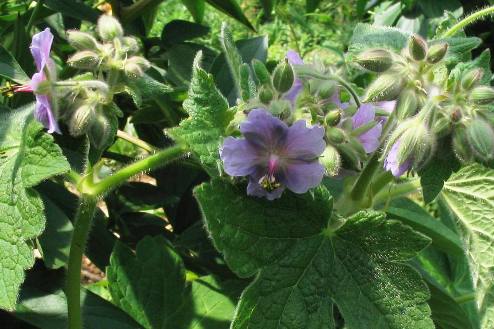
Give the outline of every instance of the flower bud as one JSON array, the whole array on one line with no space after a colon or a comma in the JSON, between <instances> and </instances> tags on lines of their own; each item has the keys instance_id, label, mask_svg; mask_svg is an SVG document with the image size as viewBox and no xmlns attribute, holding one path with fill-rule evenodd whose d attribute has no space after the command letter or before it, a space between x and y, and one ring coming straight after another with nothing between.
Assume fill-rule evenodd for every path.
<instances>
[{"instance_id":1,"label":"flower bud","mask_svg":"<svg viewBox=\"0 0 494 329\"><path fill-rule=\"evenodd\" d=\"M414 90L407 88L400 93L396 107L397 119L402 120L408 118L412 116L416 113L418 104L417 96Z\"/></svg>"},{"instance_id":2,"label":"flower bud","mask_svg":"<svg viewBox=\"0 0 494 329\"><path fill-rule=\"evenodd\" d=\"M448 48L449 47L447 43L439 43L432 45L429 49L427 55L427 59L426 59L428 63L433 64L440 62L443 59L447 52Z\"/></svg>"},{"instance_id":3,"label":"flower bud","mask_svg":"<svg viewBox=\"0 0 494 329\"><path fill-rule=\"evenodd\" d=\"M264 85L262 85L259 89L259 100L264 104L268 104L273 100L274 94L274 93L271 87Z\"/></svg>"},{"instance_id":4,"label":"flower bud","mask_svg":"<svg viewBox=\"0 0 494 329\"><path fill-rule=\"evenodd\" d=\"M68 125L70 134L75 137L81 136L81 135L85 134L90 126L93 117L94 111L94 107L89 105L85 104L75 110L72 115L69 121Z\"/></svg>"},{"instance_id":5,"label":"flower bud","mask_svg":"<svg viewBox=\"0 0 494 329\"><path fill-rule=\"evenodd\" d=\"M403 78L399 76L391 74L383 74L376 79L368 88L364 102L374 102L394 100L399 95L403 88L405 83Z\"/></svg>"},{"instance_id":6,"label":"flower bud","mask_svg":"<svg viewBox=\"0 0 494 329\"><path fill-rule=\"evenodd\" d=\"M335 147L331 145L327 145L327 146L319 159L319 162L325 167L327 175L332 176L333 176L337 175L339 170L341 166L341 157L338 151Z\"/></svg>"},{"instance_id":7,"label":"flower bud","mask_svg":"<svg viewBox=\"0 0 494 329\"><path fill-rule=\"evenodd\" d=\"M467 139L474 153L479 160L484 161L488 161L494 159L494 131L490 124L477 116L466 128L466 133Z\"/></svg>"},{"instance_id":8,"label":"flower bud","mask_svg":"<svg viewBox=\"0 0 494 329\"><path fill-rule=\"evenodd\" d=\"M125 37L123 38L122 39L122 43L124 47L125 47L127 52L131 53L135 53L139 51L139 44L135 37Z\"/></svg>"},{"instance_id":9,"label":"flower bud","mask_svg":"<svg viewBox=\"0 0 494 329\"><path fill-rule=\"evenodd\" d=\"M466 163L473 161L473 154L472 149L467 139L466 129L462 126L458 126L454 131L452 140L452 144L454 152L456 156L461 162Z\"/></svg>"},{"instance_id":10,"label":"flower bud","mask_svg":"<svg viewBox=\"0 0 494 329\"><path fill-rule=\"evenodd\" d=\"M377 72L383 72L387 70L392 66L393 62L392 56L390 52L384 49L372 49L363 52L357 56L355 61L361 66L366 69L370 71Z\"/></svg>"},{"instance_id":11,"label":"flower bud","mask_svg":"<svg viewBox=\"0 0 494 329\"><path fill-rule=\"evenodd\" d=\"M123 30L121 25L117 19L112 16L108 15L102 15L99 19L97 25L97 29L98 33L102 40L106 41L110 41L116 38L123 37Z\"/></svg>"},{"instance_id":12,"label":"flower bud","mask_svg":"<svg viewBox=\"0 0 494 329\"><path fill-rule=\"evenodd\" d=\"M319 86L318 91L318 96L322 99L329 99L335 93L337 86L335 82L333 81L325 81Z\"/></svg>"},{"instance_id":13,"label":"flower bud","mask_svg":"<svg viewBox=\"0 0 494 329\"><path fill-rule=\"evenodd\" d=\"M468 90L469 90L478 84L481 80L484 74L482 69L481 68L477 68L469 71L465 74L461 80L461 85L463 89Z\"/></svg>"},{"instance_id":14,"label":"flower bud","mask_svg":"<svg viewBox=\"0 0 494 329\"><path fill-rule=\"evenodd\" d=\"M93 69L97 67L99 65L100 61L100 57L95 52L88 50L84 50L78 52L73 55L68 59L67 63L72 66L79 69Z\"/></svg>"},{"instance_id":15,"label":"flower bud","mask_svg":"<svg viewBox=\"0 0 494 329\"><path fill-rule=\"evenodd\" d=\"M265 65L260 61L256 59L252 60L252 64L256 77L261 85L271 85L271 79L270 74Z\"/></svg>"},{"instance_id":16,"label":"flower bud","mask_svg":"<svg viewBox=\"0 0 494 329\"><path fill-rule=\"evenodd\" d=\"M443 116L441 116L435 121L432 129L435 135L439 138L443 137L447 135L451 132L451 121L447 118Z\"/></svg>"},{"instance_id":17,"label":"flower bud","mask_svg":"<svg viewBox=\"0 0 494 329\"><path fill-rule=\"evenodd\" d=\"M329 127L335 126L340 122L341 118L341 111L339 110L333 110L329 112L328 113L325 117L324 121L326 125L331 126Z\"/></svg>"},{"instance_id":18,"label":"flower bud","mask_svg":"<svg viewBox=\"0 0 494 329\"><path fill-rule=\"evenodd\" d=\"M150 68L150 63L145 58L138 56L133 56L126 61L124 66L124 70L126 74L129 78L138 78L143 76L145 71Z\"/></svg>"},{"instance_id":19,"label":"flower bud","mask_svg":"<svg viewBox=\"0 0 494 329\"><path fill-rule=\"evenodd\" d=\"M109 121L104 115L100 113L93 118L92 123L90 127L87 132L91 143L96 149L100 150L107 145L113 131Z\"/></svg>"},{"instance_id":20,"label":"flower bud","mask_svg":"<svg viewBox=\"0 0 494 329\"><path fill-rule=\"evenodd\" d=\"M99 45L97 41L93 36L88 33L83 32L76 30L71 30L67 31L67 37L68 41L75 49L80 50L90 50L94 51L94 50L98 49Z\"/></svg>"},{"instance_id":21,"label":"flower bud","mask_svg":"<svg viewBox=\"0 0 494 329\"><path fill-rule=\"evenodd\" d=\"M345 134L341 129L334 127L332 128L328 128L326 131L326 136L330 142L335 144L339 144L343 143L346 139Z\"/></svg>"},{"instance_id":22,"label":"flower bud","mask_svg":"<svg viewBox=\"0 0 494 329\"><path fill-rule=\"evenodd\" d=\"M494 101L494 89L490 87L486 86L479 86L474 88L470 94L470 95L469 99L474 103L480 105L485 105L490 103Z\"/></svg>"},{"instance_id":23,"label":"flower bud","mask_svg":"<svg viewBox=\"0 0 494 329\"><path fill-rule=\"evenodd\" d=\"M285 61L279 64L275 69L273 73L273 85L276 90L281 93L287 92L292 86L294 82L294 72L292 67L286 59Z\"/></svg>"},{"instance_id":24,"label":"flower bud","mask_svg":"<svg viewBox=\"0 0 494 329\"><path fill-rule=\"evenodd\" d=\"M276 100L271 102L269 110L274 115L282 115L288 113L290 113L291 109L291 104L289 101L281 99L282 100Z\"/></svg>"},{"instance_id":25,"label":"flower bud","mask_svg":"<svg viewBox=\"0 0 494 329\"><path fill-rule=\"evenodd\" d=\"M416 34L414 34L409 38L408 47L409 53L412 58L417 61L419 61L424 60L427 54L428 46L427 48L427 43L423 38Z\"/></svg>"}]
</instances>

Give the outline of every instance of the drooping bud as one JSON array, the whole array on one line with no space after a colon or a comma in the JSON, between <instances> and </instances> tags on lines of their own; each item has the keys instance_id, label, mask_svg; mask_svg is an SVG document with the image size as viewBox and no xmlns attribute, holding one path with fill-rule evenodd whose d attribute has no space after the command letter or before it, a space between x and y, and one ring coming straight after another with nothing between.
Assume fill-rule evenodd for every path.
<instances>
[{"instance_id":1,"label":"drooping bud","mask_svg":"<svg viewBox=\"0 0 494 329\"><path fill-rule=\"evenodd\" d=\"M100 58L97 53L94 52L89 50L84 50L78 52L73 55L68 59L67 63L72 66L79 69L93 69L97 67L100 63Z\"/></svg>"},{"instance_id":2,"label":"drooping bud","mask_svg":"<svg viewBox=\"0 0 494 329\"><path fill-rule=\"evenodd\" d=\"M133 37L125 37L123 38L122 39L122 43L123 45L126 49L126 51L132 54L138 52L140 47L138 41Z\"/></svg>"},{"instance_id":3,"label":"drooping bud","mask_svg":"<svg viewBox=\"0 0 494 329\"><path fill-rule=\"evenodd\" d=\"M273 85L276 90L281 93L287 92L292 87L295 78L293 69L288 60L286 60L279 64L275 69L273 73Z\"/></svg>"},{"instance_id":4,"label":"drooping bud","mask_svg":"<svg viewBox=\"0 0 494 329\"><path fill-rule=\"evenodd\" d=\"M363 52L357 56L355 61L361 66L366 69L375 72L383 72L387 70L392 66L393 62L392 55L388 50L382 49L372 49Z\"/></svg>"},{"instance_id":5,"label":"drooping bud","mask_svg":"<svg viewBox=\"0 0 494 329\"><path fill-rule=\"evenodd\" d=\"M418 105L417 96L413 89L407 88L400 93L396 107L396 115L399 120L403 120L414 115L416 113Z\"/></svg>"},{"instance_id":6,"label":"drooping bud","mask_svg":"<svg viewBox=\"0 0 494 329\"><path fill-rule=\"evenodd\" d=\"M435 135L439 138L443 137L447 135L451 132L451 121L446 117L442 116L435 120L435 121L432 129Z\"/></svg>"},{"instance_id":7,"label":"drooping bud","mask_svg":"<svg viewBox=\"0 0 494 329\"><path fill-rule=\"evenodd\" d=\"M326 131L326 136L330 142L334 143L335 144L339 144L343 143L346 139L345 134L341 129L334 127L330 128L329 127Z\"/></svg>"},{"instance_id":8,"label":"drooping bud","mask_svg":"<svg viewBox=\"0 0 494 329\"><path fill-rule=\"evenodd\" d=\"M111 133L112 135L112 128L107 118L101 113L93 117L92 123L88 131L88 135L90 139L91 144L100 150L107 145L110 138L112 138Z\"/></svg>"},{"instance_id":9,"label":"drooping bud","mask_svg":"<svg viewBox=\"0 0 494 329\"><path fill-rule=\"evenodd\" d=\"M440 62L445 56L449 47L447 43L445 43L441 42L433 45L430 47L427 53L427 59L426 59L428 63L433 64Z\"/></svg>"},{"instance_id":10,"label":"drooping bud","mask_svg":"<svg viewBox=\"0 0 494 329\"><path fill-rule=\"evenodd\" d=\"M337 175L341 166L341 157L338 151L335 147L331 145L327 145L324 151L319 159L319 162L325 167L327 175L332 176L333 176Z\"/></svg>"},{"instance_id":11,"label":"drooping bud","mask_svg":"<svg viewBox=\"0 0 494 329\"><path fill-rule=\"evenodd\" d=\"M97 28L98 33L102 40L106 41L110 41L116 38L123 37L123 29L121 25L117 19L112 16L108 15L103 15L98 19Z\"/></svg>"},{"instance_id":12,"label":"drooping bud","mask_svg":"<svg viewBox=\"0 0 494 329\"><path fill-rule=\"evenodd\" d=\"M474 88L470 94L470 95L469 99L474 103L480 105L485 105L493 102L494 100L494 89L490 87L486 86L479 86Z\"/></svg>"},{"instance_id":13,"label":"drooping bud","mask_svg":"<svg viewBox=\"0 0 494 329\"><path fill-rule=\"evenodd\" d=\"M264 104L268 104L273 100L274 94L274 93L271 87L264 85L262 85L259 89L259 100Z\"/></svg>"},{"instance_id":14,"label":"drooping bud","mask_svg":"<svg viewBox=\"0 0 494 329\"><path fill-rule=\"evenodd\" d=\"M86 133L89 128L90 127L94 112L94 107L89 105L85 104L75 110L72 115L69 121L68 125L70 134L75 137L81 136Z\"/></svg>"},{"instance_id":15,"label":"drooping bud","mask_svg":"<svg viewBox=\"0 0 494 329\"><path fill-rule=\"evenodd\" d=\"M481 68L477 68L469 71L465 74L461 80L461 85L463 89L468 90L469 90L478 84L481 80L484 74L482 69Z\"/></svg>"},{"instance_id":16,"label":"drooping bud","mask_svg":"<svg viewBox=\"0 0 494 329\"><path fill-rule=\"evenodd\" d=\"M88 33L83 32L76 30L70 30L68 31L67 32L67 37L68 41L75 49L80 50L91 50L93 51L97 49L99 45L97 41L93 36Z\"/></svg>"},{"instance_id":17,"label":"drooping bud","mask_svg":"<svg viewBox=\"0 0 494 329\"><path fill-rule=\"evenodd\" d=\"M387 101L394 100L399 95L403 88L405 83L403 78L399 76L391 74L383 74L376 79L368 88L364 102L374 102Z\"/></svg>"},{"instance_id":18,"label":"drooping bud","mask_svg":"<svg viewBox=\"0 0 494 329\"><path fill-rule=\"evenodd\" d=\"M271 85L271 79L270 74L265 65L260 61L256 59L252 60L252 64L256 77L261 85Z\"/></svg>"},{"instance_id":19,"label":"drooping bud","mask_svg":"<svg viewBox=\"0 0 494 329\"><path fill-rule=\"evenodd\" d=\"M452 140L452 144L454 152L456 156L461 162L466 163L473 161L473 152L467 138L466 130L463 126L458 126L454 131Z\"/></svg>"},{"instance_id":20,"label":"drooping bud","mask_svg":"<svg viewBox=\"0 0 494 329\"><path fill-rule=\"evenodd\" d=\"M482 161L488 161L494 159L494 131L490 124L481 118L477 117L468 125L466 129L466 133L467 139L471 147L475 154L476 158Z\"/></svg>"},{"instance_id":21,"label":"drooping bud","mask_svg":"<svg viewBox=\"0 0 494 329\"><path fill-rule=\"evenodd\" d=\"M325 124L331 127L335 126L340 122L341 118L341 111L337 109L338 110L333 110L327 113L324 120Z\"/></svg>"},{"instance_id":22,"label":"drooping bud","mask_svg":"<svg viewBox=\"0 0 494 329\"><path fill-rule=\"evenodd\" d=\"M427 43L422 37L416 34L414 34L409 38L408 47L409 53L411 57L415 60L420 61L425 59L426 57L428 48Z\"/></svg>"},{"instance_id":23,"label":"drooping bud","mask_svg":"<svg viewBox=\"0 0 494 329\"><path fill-rule=\"evenodd\" d=\"M135 78L142 77L147 69L149 69L150 65L149 61L148 61L144 58L140 56L134 56L126 60L124 67L124 70L126 74L129 78Z\"/></svg>"}]
</instances>

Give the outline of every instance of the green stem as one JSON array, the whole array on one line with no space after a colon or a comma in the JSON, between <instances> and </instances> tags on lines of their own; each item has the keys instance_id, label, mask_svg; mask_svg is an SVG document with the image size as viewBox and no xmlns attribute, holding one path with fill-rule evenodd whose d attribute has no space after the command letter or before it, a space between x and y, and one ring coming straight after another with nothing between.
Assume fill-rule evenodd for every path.
<instances>
[{"instance_id":1,"label":"green stem","mask_svg":"<svg viewBox=\"0 0 494 329\"><path fill-rule=\"evenodd\" d=\"M38 15L43 5L44 0L37 0L36 6L35 6L27 24L25 30L28 34L34 24L34 22L38 17Z\"/></svg>"},{"instance_id":2,"label":"green stem","mask_svg":"<svg viewBox=\"0 0 494 329\"><path fill-rule=\"evenodd\" d=\"M418 190L421 186L419 178L409 182L395 185L386 190L382 190L374 197L373 204L376 205L386 202L388 200L407 195Z\"/></svg>"},{"instance_id":3,"label":"green stem","mask_svg":"<svg viewBox=\"0 0 494 329\"><path fill-rule=\"evenodd\" d=\"M491 6L473 13L466 17L456 24L454 25L445 32L442 36L444 38L453 36L455 34L460 30L464 29L467 26L473 23L478 20L490 15L494 14L494 6Z\"/></svg>"},{"instance_id":4,"label":"green stem","mask_svg":"<svg viewBox=\"0 0 494 329\"><path fill-rule=\"evenodd\" d=\"M80 303L80 279L82 263L82 257L85 250L88 235L92 219L96 210L97 198L93 195L82 194L80 201L81 202L76 215L74 225L74 229L71 242L68 264L66 292L68 312L69 329L83 329L81 306Z\"/></svg>"},{"instance_id":5,"label":"green stem","mask_svg":"<svg viewBox=\"0 0 494 329\"><path fill-rule=\"evenodd\" d=\"M144 13L149 11L165 0L139 0L131 5L126 7L121 8L120 13L122 22L127 23L125 22L130 22L143 15Z\"/></svg>"},{"instance_id":6,"label":"green stem","mask_svg":"<svg viewBox=\"0 0 494 329\"><path fill-rule=\"evenodd\" d=\"M66 179L75 185L78 185L81 181L82 178L81 177L76 171L72 170L71 170L65 174Z\"/></svg>"},{"instance_id":7,"label":"green stem","mask_svg":"<svg viewBox=\"0 0 494 329\"><path fill-rule=\"evenodd\" d=\"M380 152L376 151L373 155L369 160L367 164L364 168L362 172L361 172L350 193L351 198L356 201L362 200L373 178L375 172L379 166L379 160Z\"/></svg>"},{"instance_id":8,"label":"green stem","mask_svg":"<svg viewBox=\"0 0 494 329\"><path fill-rule=\"evenodd\" d=\"M155 153L156 149L156 148L142 140L123 131L119 130L117 132L117 137L118 137L128 142L137 146L146 151L150 153Z\"/></svg>"},{"instance_id":9,"label":"green stem","mask_svg":"<svg viewBox=\"0 0 494 329\"><path fill-rule=\"evenodd\" d=\"M360 108L361 104L360 100L357 94L353 88L343 79L340 77L336 75L330 75L331 79L332 79L339 82L352 96L354 100L357 107L358 108Z\"/></svg>"},{"instance_id":10,"label":"green stem","mask_svg":"<svg viewBox=\"0 0 494 329\"><path fill-rule=\"evenodd\" d=\"M454 300L459 304L467 303L468 302L475 301L476 299L476 294L474 293L470 293L472 294L467 294L456 297L454 297Z\"/></svg>"},{"instance_id":11,"label":"green stem","mask_svg":"<svg viewBox=\"0 0 494 329\"><path fill-rule=\"evenodd\" d=\"M127 166L114 173L114 174L103 179L97 183L95 183L90 179L85 180L83 186L83 192L93 195L102 195L108 192L117 186L123 183L128 179L142 172L152 170L165 165L171 161L176 159L186 153L186 151L182 145L178 145L163 150Z\"/></svg>"}]
</instances>

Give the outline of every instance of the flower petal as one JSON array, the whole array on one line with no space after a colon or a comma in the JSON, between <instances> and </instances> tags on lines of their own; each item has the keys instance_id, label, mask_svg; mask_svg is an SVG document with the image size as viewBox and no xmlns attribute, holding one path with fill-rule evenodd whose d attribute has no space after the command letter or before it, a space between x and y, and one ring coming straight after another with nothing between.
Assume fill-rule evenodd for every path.
<instances>
[{"instance_id":1,"label":"flower petal","mask_svg":"<svg viewBox=\"0 0 494 329\"><path fill-rule=\"evenodd\" d=\"M369 103L363 103L359 108L355 114L352 118L352 121L353 129L355 129L374 120L375 116L375 110L373 105Z\"/></svg>"},{"instance_id":2,"label":"flower petal","mask_svg":"<svg viewBox=\"0 0 494 329\"><path fill-rule=\"evenodd\" d=\"M227 136L220 151L220 156L224 164L224 168L226 173L231 176L248 176L254 172L259 161L259 157L257 152L253 146L244 139L235 138Z\"/></svg>"},{"instance_id":3,"label":"flower petal","mask_svg":"<svg viewBox=\"0 0 494 329\"><path fill-rule=\"evenodd\" d=\"M30 48L33 57L35 61L36 65L38 71L42 71L49 59L52 44L53 40L53 36L48 27L43 31L38 33L33 36L32 41Z\"/></svg>"},{"instance_id":4,"label":"flower petal","mask_svg":"<svg viewBox=\"0 0 494 329\"><path fill-rule=\"evenodd\" d=\"M358 136L358 138L367 154L373 152L379 147L380 143L380 138L382 131L382 126L379 122L377 125L370 129L366 132Z\"/></svg>"},{"instance_id":5,"label":"flower petal","mask_svg":"<svg viewBox=\"0 0 494 329\"><path fill-rule=\"evenodd\" d=\"M289 189L294 192L299 194L307 192L311 188L318 186L321 182L325 171L324 167L317 161L305 162L307 161L294 161L284 166L282 175L280 175L280 181Z\"/></svg>"},{"instance_id":6,"label":"flower petal","mask_svg":"<svg viewBox=\"0 0 494 329\"><path fill-rule=\"evenodd\" d=\"M399 177L405 173L406 171L410 169L412 163L412 159L408 159L400 164L398 159L399 148L401 140L397 140L393 145L384 162L384 166L385 170L390 171L395 177Z\"/></svg>"},{"instance_id":7,"label":"flower petal","mask_svg":"<svg viewBox=\"0 0 494 329\"><path fill-rule=\"evenodd\" d=\"M258 181L257 177L255 177L251 176L250 178L249 176L249 182L247 188L247 195L259 197L264 197L269 200L272 201L272 200L280 198L285 188L284 186L280 186L280 187L270 192L261 187Z\"/></svg>"},{"instance_id":8,"label":"flower petal","mask_svg":"<svg viewBox=\"0 0 494 329\"><path fill-rule=\"evenodd\" d=\"M266 111L262 109L254 109L248 114L247 119L240 124L240 131L249 143L260 152L264 151L267 152L277 149L284 144L288 130L288 126L283 122Z\"/></svg>"},{"instance_id":9,"label":"flower petal","mask_svg":"<svg viewBox=\"0 0 494 329\"><path fill-rule=\"evenodd\" d=\"M292 126L288 128L288 132L286 140L280 156L286 159L299 160L304 160L308 161L313 160L322 154L326 146L324 139L325 131L323 127L317 125L310 127L306 127L306 120L297 120Z\"/></svg>"},{"instance_id":10,"label":"flower petal","mask_svg":"<svg viewBox=\"0 0 494 329\"><path fill-rule=\"evenodd\" d=\"M296 51L292 50L288 50L286 56L286 57L288 61L291 65L303 65L304 63L303 59L300 56Z\"/></svg>"},{"instance_id":11,"label":"flower petal","mask_svg":"<svg viewBox=\"0 0 494 329\"><path fill-rule=\"evenodd\" d=\"M51 106L47 95L41 95L37 94L36 97L35 114L35 118L40 122L48 129L48 133L56 132L60 134L61 133L60 129L51 109Z\"/></svg>"}]
</instances>

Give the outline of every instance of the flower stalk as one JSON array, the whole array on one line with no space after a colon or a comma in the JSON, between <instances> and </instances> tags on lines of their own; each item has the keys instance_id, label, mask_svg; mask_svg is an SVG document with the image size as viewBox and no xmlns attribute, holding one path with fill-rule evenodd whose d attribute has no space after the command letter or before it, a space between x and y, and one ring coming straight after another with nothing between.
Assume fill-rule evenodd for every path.
<instances>
[{"instance_id":1,"label":"flower stalk","mask_svg":"<svg viewBox=\"0 0 494 329\"><path fill-rule=\"evenodd\" d=\"M473 23L478 20L490 15L494 15L494 6L491 6L473 13L470 15L466 17L456 24L454 25L445 32L442 36L443 38L451 37L457 33L459 31L463 29L467 26Z\"/></svg>"}]
</instances>

